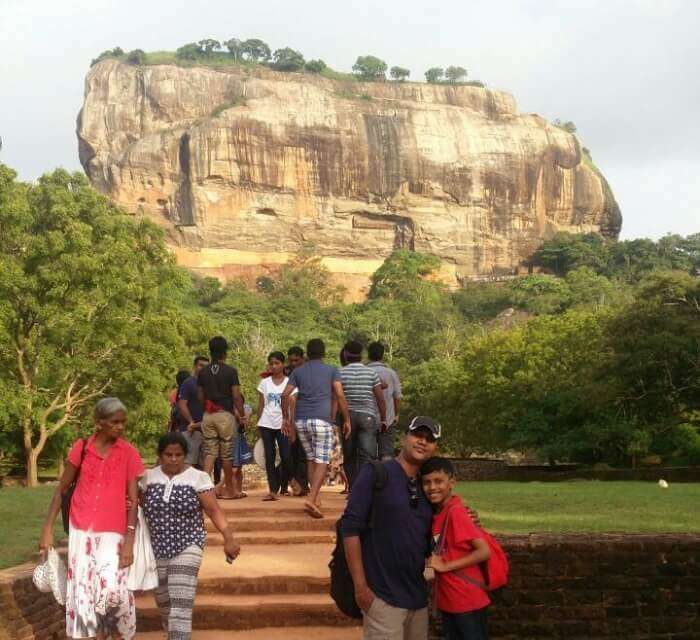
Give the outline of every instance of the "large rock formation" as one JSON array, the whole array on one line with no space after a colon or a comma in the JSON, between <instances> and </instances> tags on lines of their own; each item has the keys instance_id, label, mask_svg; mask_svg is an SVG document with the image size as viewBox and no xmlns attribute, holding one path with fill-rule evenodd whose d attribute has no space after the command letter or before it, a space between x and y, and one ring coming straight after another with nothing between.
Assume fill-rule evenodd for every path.
<instances>
[{"instance_id":1,"label":"large rock formation","mask_svg":"<svg viewBox=\"0 0 700 640\"><path fill-rule=\"evenodd\" d=\"M403 83L361 83L336 81L313 75L275 72L265 69L158 66L136 67L112 59L93 66L86 80L85 103L78 119L80 159L94 186L134 213L142 212L164 226L180 262L199 271L222 277L257 274L285 261L305 243L313 243L329 269L357 295L386 256L397 246L432 253L442 258L445 278L454 282L473 276L512 272L544 239L559 230L617 235L621 224L620 211L603 176L583 153L576 137L531 114L519 114L511 94L476 87Z\"/></svg>"}]
</instances>

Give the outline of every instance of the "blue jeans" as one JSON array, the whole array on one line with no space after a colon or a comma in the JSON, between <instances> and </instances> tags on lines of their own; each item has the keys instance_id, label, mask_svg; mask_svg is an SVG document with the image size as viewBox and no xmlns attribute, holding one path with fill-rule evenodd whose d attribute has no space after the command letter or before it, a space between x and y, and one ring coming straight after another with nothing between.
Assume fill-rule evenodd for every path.
<instances>
[{"instance_id":1,"label":"blue jeans","mask_svg":"<svg viewBox=\"0 0 700 640\"><path fill-rule=\"evenodd\" d=\"M266 472L270 493L277 494L280 490L287 491L289 476L290 445L287 437L278 429L273 429L265 427L259 427L259 431L263 442L265 457ZM275 466L276 452L278 447L281 461L279 469Z\"/></svg>"},{"instance_id":2,"label":"blue jeans","mask_svg":"<svg viewBox=\"0 0 700 640\"><path fill-rule=\"evenodd\" d=\"M351 434L349 439L342 439L344 464L343 465L350 486L362 466L368 462L377 459L377 447L378 419L372 414L350 410Z\"/></svg>"},{"instance_id":3,"label":"blue jeans","mask_svg":"<svg viewBox=\"0 0 700 640\"><path fill-rule=\"evenodd\" d=\"M477 610L458 614L441 611L442 622L443 626L443 633L445 640L488 640L487 615L487 608L483 608Z\"/></svg>"}]
</instances>

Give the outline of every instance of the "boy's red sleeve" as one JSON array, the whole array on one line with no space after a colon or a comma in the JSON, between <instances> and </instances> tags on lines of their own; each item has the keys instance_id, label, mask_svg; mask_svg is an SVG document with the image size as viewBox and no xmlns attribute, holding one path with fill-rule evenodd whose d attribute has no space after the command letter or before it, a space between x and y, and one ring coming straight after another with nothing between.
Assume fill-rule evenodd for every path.
<instances>
[{"instance_id":1,"label":"boy's red sleeve","mask_svg":"<svg viewBox=\"0 0 700 640\"><path fill-rule=\"evenodd\" d=\"M454 508L450 514L450 523L451 535L454 543L460 543L469 542L478 538L483 538L483 535L478 527L474 523L469 514L466 508Z\"/></svg>"}]
</instances>

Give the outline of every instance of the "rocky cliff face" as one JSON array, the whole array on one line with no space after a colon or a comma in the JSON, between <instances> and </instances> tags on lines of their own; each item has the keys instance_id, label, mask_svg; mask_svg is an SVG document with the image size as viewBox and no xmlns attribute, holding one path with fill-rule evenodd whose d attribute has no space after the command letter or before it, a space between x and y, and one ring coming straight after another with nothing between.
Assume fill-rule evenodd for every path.
<instances>
[{"instance_id":1,"label":"rocky cliff face","mask_svg":"<svg viewBox=\"0 0 700 640\"><path fill-rule=\"evenodd\" d=\"M401 247L435 254L443 260L444 276L453 283L470 276L511 272L547 237L559 230L617 235L622 224L619 209L604 177L583 154L576 138L535 115L519 113L510 94L481 88L418 84L341 82L304 74L278 73L265 69L158 66L135 67L109 59L92 68L86 80L85 101L78 119L79 157L88 176L97 188L134 213L142 212L164 226L180 263L218 277L255 275L288 259L303 243L313 243L331 271L358 296L372 273L393 249Z\"/></svg>"}]
</instances>

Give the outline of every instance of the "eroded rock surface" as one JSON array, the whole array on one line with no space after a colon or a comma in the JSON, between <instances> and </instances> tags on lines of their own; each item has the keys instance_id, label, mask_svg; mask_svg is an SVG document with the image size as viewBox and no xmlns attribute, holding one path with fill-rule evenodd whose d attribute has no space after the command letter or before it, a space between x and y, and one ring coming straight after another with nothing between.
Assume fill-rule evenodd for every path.
<instances>
[{"instance_id":1,"label":"eroded rock surface","mask_svg":"<svg viewBox=\"0 0 700 640\"><path fill-rule=\"evenodd\" d=\"M134 213L142 212L167 228L169 240L180 262L199 271L224 278L257 274L284 261L305 243L313 243L331 271L356 295L361 295L368 277L394 248L401 247L432 253L442 258L445 277L453 282L472 276L510 272L527 259L544 238L560 230L618 235L621 215L606 180L583 154L576 138L535 115L519 113L511 94L487 89L411 83L345 83L307 74L278 73L265 69L158 66L138 67L107 59L92 68L86 80L85 101L78 119L79 156L87 174L97 188Z\"/></svg>"}]
</instances>

